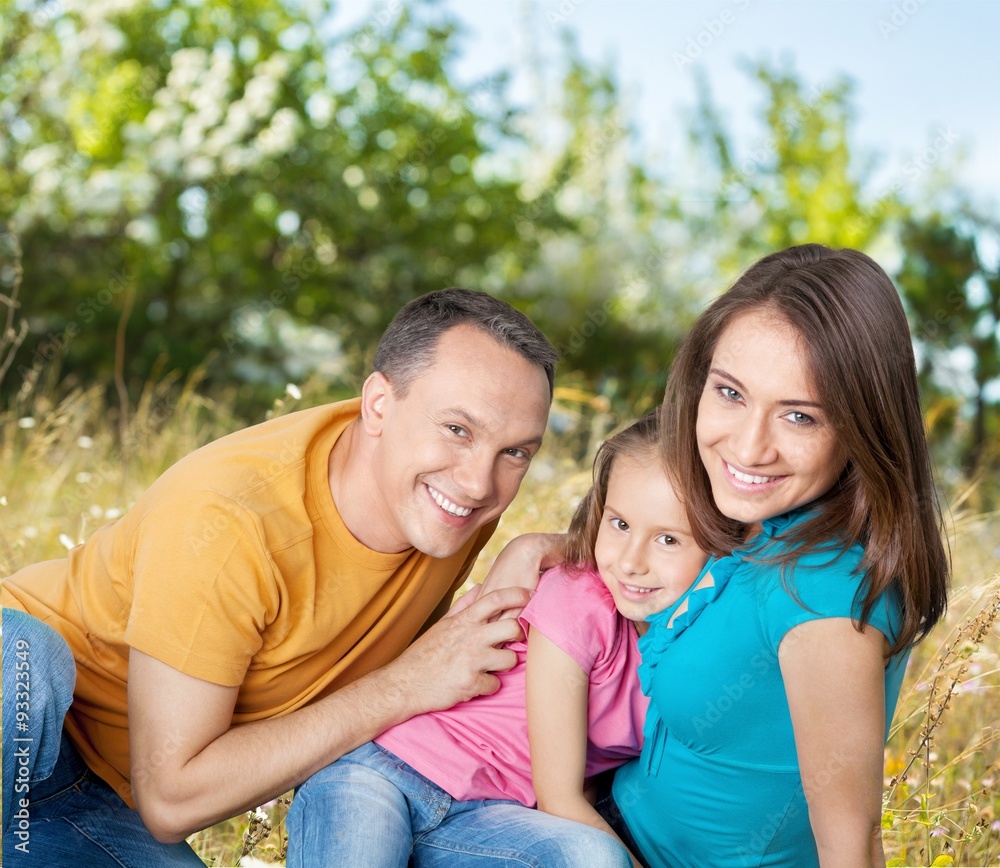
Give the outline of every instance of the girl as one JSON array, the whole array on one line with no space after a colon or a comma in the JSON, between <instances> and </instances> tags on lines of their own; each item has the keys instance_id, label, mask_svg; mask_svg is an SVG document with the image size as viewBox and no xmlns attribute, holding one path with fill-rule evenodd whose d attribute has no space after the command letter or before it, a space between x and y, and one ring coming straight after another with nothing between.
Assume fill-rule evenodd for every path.
<instances>
[{"instance_id":1,"label":"girl","mask_svg":"<svg viewBox=\"0 0 1000 868\"><path fill-rule=\"evenodd\" d=\"M642 642L641 683L650 700L642 757L619 770L605 814L651 866L885 866L880 837L883 749L910 647L927 633L945 611L948 567L920 412L914 358L904 313L894 286L875 262L859 252L807 245L772 254L755 264L703 314L685 340L672 369L662 413L664 456L687 503L696 542L715 555L697 582L676 604L654 617Z\"/></svg>"},{"instance_id":2,"label":"girl","mask_svg":"<svg viewBox=\"0 0 1000 868\"><path fill-rule=\"evenodd\" d=\"M577 509L570 526L564 567L546 572L520 620L528 640L510 645L519 657L516 667L499 675L500 689L443 711L423 714L391 729L314 775L298 790L288 817L288 866L416 866L476 864L558 866L630 866L631 859L583 793L588 779L638 754L646 703L638 685L638 635L646 630L645 618L672 603L695 580L707 557L693 540L684 508L658 464L656 419L650 414L606 442L597 453L592 488ZM524 809L536 804L546 813Z\"/></svg>"}]
</instances>

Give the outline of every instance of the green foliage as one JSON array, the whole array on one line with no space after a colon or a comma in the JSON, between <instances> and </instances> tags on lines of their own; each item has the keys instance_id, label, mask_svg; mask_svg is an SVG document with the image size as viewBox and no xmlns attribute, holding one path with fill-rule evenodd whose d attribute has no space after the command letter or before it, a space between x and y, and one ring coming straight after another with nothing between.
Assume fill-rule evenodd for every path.
<instances>
[{"instance_id":1,"label":"green foliage","mask_svg":"<svg viewBox=\"0 0 1000 868\"><path fill-rule=\"evenodd\" d=\"M193 370L211 349L217 351L210 377L246 372L248 360L283 385L283 348L268 342L262 325L279 310L287 320L320 324L339 337L330 353L369 348L395 311L413 296L448 284L479 284L487 273L499 276L499 290L517 281L536 253L536 238L513 230L523 204L517 182L491 171L487 158L514 133L499 105L502 79L469 94L452 84L445 68L454 51L455 28L404 10L378 36L325 45L308 10L267 0L233 4L209 1L196 5L177 3L60 6L53 18L16 10L3 34L3 54L11 58L0 81L0 111L12 123L0 216L21 236L32 289L29 311L39 353L19 366L20 380L37 375L54 345L66 355L65 367L108 380L114 359L108 344L131 294L136 298L126 355L131 374L144 378L162 354L183 371ZM531 219L538 230L554 220L554 209L543 205Z\"/></svg>"},{"instance_id":2,"label":"green foliage","mask_svg":"<svg viewBox=\"0 0 1000 868\"><path fill-rule=\"evenodd\" d=\"M990 398L989 388L1000 385L1000 269L986 265L980 256L976 238L990 229L980 217L963 227L939 213L924 218L910 217L902 225L901 242L906 255L897 280L912 314L912 332L923 350L920 370L925 395L933 405L945 404L936 422L953 439L959 464L967 474L995 478L1000 462L1000 421L997 417L998 400L996 391ZM955 362L968 368L968 384L960 397L969 399L965 413L960 403L951 399L955 388L935 377L936 372Z\"/></svg>"},{"instance_id":3,"label":"green foliage","mask_svg":"<svg viewBox=\"0 0 1000 868\"><path fill-rule=\"evenodd\" d=\"M758 257L794 244L816 242L835 247L869 248L884 227L888 217L900 210L892 198L870 202L864 186L869 167L848 149L853 115L851 82L844 77L825 87L807 89L795 71L773 69L763 64L747 70L760 83L765 99L762 115L764 138L742 155L733 136L728 132L704 82L700 85L701 97L692 129L692 138L718 188L711 202L710 223L724 230L729 252L725 261L740 269Z\"/></svg>"},{"instance_id":4,"label":"green foliage","mask_svg":"<svg viewBox=\"0 0 1000 868\"><path fill-rule=\"evenodd\" d=\"M333 394L356 390L366 372L375 340L397 308L420 293L451 284L486 289L510 300L534 318L563 354L560 383L596 395L621 414L641 412L658 402L673 353L698 311L758 256L807 240L854 247L903 262L900 278L921 348L930 431L944 467L987 476L1000 458L1000 415L993 399L998 367L996 266L980 261L976 241L993 228L987 217L917 216L922 191L900 183L878 196L869 183L875 157L854 148L853 85L847 77L809 88L792 67L748 66L763 99L754 144L735 140L703 80L691 119L689 162L663 163L640 151L612 68L587 63L568 32L560 55L544 68L529 49L530 78L547 83L547 95L515 108L503 72L463 86L452 72L461 33L446 9L431 2L387 4L352 34L329 37L324 0L198 0L30 3L0 0L0 221L23 246L24 284L0 349L14 364L0 382L0 395L31 387L50 368L135 394L163 368L187 374L204 366L209 388L239 383L238 412L254 418L286 384L321 376ZM939 375L956 353L972 353L972 388ZM16 268L7 254L0 262L0 300L11 295ZM15 342L22 317L29 331Z\"/></svg>"}]
</instances>

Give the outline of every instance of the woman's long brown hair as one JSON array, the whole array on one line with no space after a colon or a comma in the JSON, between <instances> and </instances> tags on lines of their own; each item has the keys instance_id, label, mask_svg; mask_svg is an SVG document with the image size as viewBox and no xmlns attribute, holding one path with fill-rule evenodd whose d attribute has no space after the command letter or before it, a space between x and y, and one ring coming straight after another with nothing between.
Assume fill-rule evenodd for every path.
<instances>
[{"instance_id":1,"label":"woman's long brown hair","mask_svg":"<svg viewBox=\"0 0 1000 868\"><path fill-rule=\"evenodd\" d=\"M686 503L695 540L703 549L719 556L742 544L747 529L718 511L696 441L697 411L716 345L723 331L739 316L754 311L771 311L797 329L810 360L812 381L847 458L846 468L831 490L814 502L818 515L801 525L790 539L792 560L797 552L859 543L864 547L861 625L867 623L876 599L889 588L897 592L902 608L902 623L890 654L911 646L925 636L946 610L950 567L920 409L915 361L905 313L892 281L874 261L858 251L811 244L786 249L755 262L694 324L673 363L661 412L661 439L665 463Z\"/></svg>"}]
</instances>

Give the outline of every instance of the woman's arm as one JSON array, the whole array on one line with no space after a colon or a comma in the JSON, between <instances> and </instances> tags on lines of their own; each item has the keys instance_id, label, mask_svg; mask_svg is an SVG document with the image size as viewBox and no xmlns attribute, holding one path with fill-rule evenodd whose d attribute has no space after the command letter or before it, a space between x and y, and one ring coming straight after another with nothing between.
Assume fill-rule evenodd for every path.
<instances>
[{"instance_id":1,"label":"woman's arm","mask_svg":"<svg viewBox=\"0 0 1000 868\"><path fill-rule=\"evenodd\" d=\"M809 621L790 630L779 646L779 659L793 724L796 748L811 824L822 868L853 868L886 865L879 832L883 778L885 716L883 634L869 625L860 634L848 618L833 618Z\"/></svg>"},{"instance_id":2,"label":"woman's arm","mask_svg":"<svg viewBox=\"0 0 1000 868\"><path fill-rule=\"evenodd\" d=\"M540 810L595 827L617 838L614 832L584 795L588 722L588 675L573 658L536 629L529 629L527 657L527 715L533 784Z\"/></svg>"}]
</instances>

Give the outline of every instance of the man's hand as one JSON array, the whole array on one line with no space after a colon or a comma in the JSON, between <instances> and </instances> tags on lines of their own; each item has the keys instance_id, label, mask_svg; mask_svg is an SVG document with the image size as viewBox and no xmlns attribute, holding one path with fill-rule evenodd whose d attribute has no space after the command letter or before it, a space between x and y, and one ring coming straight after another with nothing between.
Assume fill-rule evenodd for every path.
<instances>
[{"instance_id":1,"label":"man's hand","mask_svg":"<svg viewBox=\"0 0 1000 868\"><path fill-rule=\"evenodd\" d=\"M482 694L491 694L499 688L499 679L492 673L509 669L516 664L516 652L499 647L505 643L524 639L523 631L515 618L498 618L505 610L520 611L531 597L525 588L508 587L493 592L481 592L471 605L459 603L444 617L430 628L395 661L383 670L390 689L398 690L401 704L407 711L407 717L428 711L442 710Z\"/></svg>"},{"instance_id":2,"label":"man's hand","mask_svg":"<svg viewBox=\"0 0 1000 868\"><path fill-rule=\"evenodd\" d=\"M233 727L231 718L239 689L218 686L182 673L134 649L130 652L129 702L132 790L144 822L158 840L175 843L193 832L285 792L338 757L414 714L448 708L456 703L499 688L499 680L492 672L506 670L516 663L516 653L496 646L524 637L516 619L495 619L504 609L520 609L530 597L525 589L508 588L484 595L474 603L455 609L430 628L396 661L357 680L322 699L286 715Z\"/></svg>"}]
</instances>

